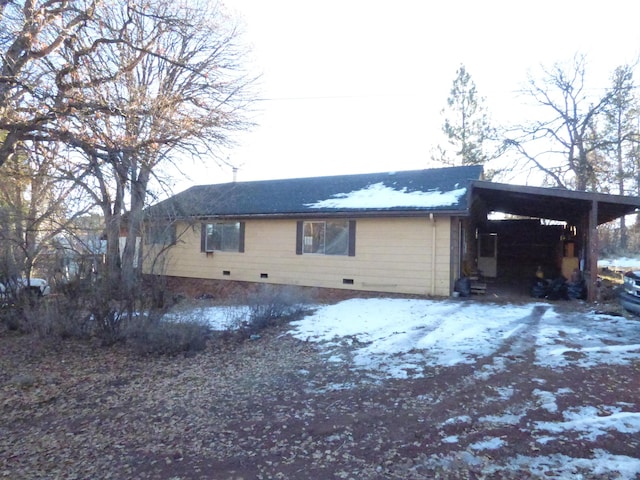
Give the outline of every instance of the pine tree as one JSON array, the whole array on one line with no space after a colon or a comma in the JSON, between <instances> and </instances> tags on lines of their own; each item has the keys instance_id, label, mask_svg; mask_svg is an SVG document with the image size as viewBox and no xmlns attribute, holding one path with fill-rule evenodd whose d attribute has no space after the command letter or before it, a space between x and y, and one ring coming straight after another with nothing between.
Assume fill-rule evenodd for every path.
<instances>
[{"instance_id":1,"label":"pine tree","mask_svg":"<svg viewBox=\"0 0 640 480\"><path fill-rule=\"evenodd\" d=\"M626 65L617 68L612 75L611 98L605 110L605 134L607 141L607 152L610 159L609 170L613 175L612 181L615 191L621 195L627 194L630 188L629 183L637 176L633 173L637 168L633 161L635 145L637 141L638 134L637 123L639 113L637 99L634 93L633 71L630 66ZM624 251L627 247L627 230L624 216L620 220L620 238L619 247Z\"/></svg>"},{"instance_id":2,"label":"pine tree","mask_svg":"<svg viewBox=\"0 0 640 480\"><path fill-rule=\"evenodd\" d=\"M486 163L490 158L485 151L486 142L492 138L493 130L490 125L487 112L484 106L484 98L479 96L474 82L465 67L461 65L457 72L447 101L447 105L441 112L444 117L444 123L442 129L447 138L448 145L446 148L438 147L438 153L433 156L433 160L450 165L481 165Z\"/></svg>"}]
</instances>

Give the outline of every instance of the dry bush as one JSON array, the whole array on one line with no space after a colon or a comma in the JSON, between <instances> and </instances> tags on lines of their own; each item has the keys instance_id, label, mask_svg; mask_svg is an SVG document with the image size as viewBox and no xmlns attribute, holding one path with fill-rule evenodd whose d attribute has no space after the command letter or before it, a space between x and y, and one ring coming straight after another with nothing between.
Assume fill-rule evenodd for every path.
<instances>
[{"instance_id":1,"label":"dry bush","mask_svg":"<svg viewBox=\"0 0 640 480\"><path fill-rule=\"evenodd\" d=\"M22 333L35 335L42 340L54 342L71 338L78 339L88 339L92 333L92 323L90 318L84 310L80 308L76 298L59 295L52 295L44 298L22 300L13 304L3 306L0 312L0 317L6 328Z\"/></svg>"},{"instance_id":2,"label":"dry bush","mask_svg":"<svg viewBox=\"0 0 640 480\"><path fill-rule=\"evenodd\" d=\"M110 299L103 295L100 288L89 288L85 285L80 288L72 288L34 303L3 309L0 314L8 328L36 334L41 338L56 341L72 338L77 339L97 338L104 347L119 343L127 346L137 353L147 355L166 355L191 354L205 349L212 327L206 323L205 315L202 305L198 307L187 301L180 305L178 314L171 317L164 316L165 308L158 308L158 292L153 288L142 289L134 295L124 295L119 299ZM239 341L257 335L266 328L297 318L311 309L314 290L289 286L261 284L238 290L225 301L226 314L224 338Z\"/></svg>"},{"instance_id":3,"label":"dry bush","mask_svg":"<svg viewBox=\"0 0 640 480\"><path fill-rule=\"evenodd\" d=\"M246 336L253 335L268 327L296 318L310 310L314 294L309 290L291 286L261 284L253 291L248 293L243 303L247 305L249 313L248 317L241 326L242 333Z\"/></svg>"},{"instance_id":4,"label":"dry bush","mask_svg":"<svg viewBox=\"0 0 640 480\"><path fill-rule=\"evenodd\" d=\"M24 323L22 319L22 312L13 305L4 304L0 308L0 323L7 329L11 331L25 331L24 327Z\"/></svg>"},{"instance_id":5,"label":"dry bush","mask_svg":"<svg viewBox=\"0 0 640 480\"><path fill-rule=\"evenodd\" d=\"M146 355L165 355L172 356L180 354L192 355L205 349L210 332L209 326L201 321L189 320L181 321L147 320L141 319L126 328L124 334L126 345L130 346L136 353Z\"/></svg>"}]
</instances>

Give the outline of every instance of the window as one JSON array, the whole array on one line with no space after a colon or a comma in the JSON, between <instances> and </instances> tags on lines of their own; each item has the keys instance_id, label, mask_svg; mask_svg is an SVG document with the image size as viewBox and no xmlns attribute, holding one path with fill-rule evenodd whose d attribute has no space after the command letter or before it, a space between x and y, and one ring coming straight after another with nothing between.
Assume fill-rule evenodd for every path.
<instances>
[{"instance_id":1,"label":"window","mask_svg":"<svg viewBox=\"0 0 640 480\"><path fill-rule=\"evenodd\" d=\"M146 226L145 244L164 245L174 245L176 242L176 228L175 224L159 223L151 223Z\"/></svg>"},{"instance_id":2,"label":"window","mask_svg":"<svg viewBox=\"0 0 640 480\"><path fill-rule=\"evenodd\" d=\"M217 251L244 252L244 222L217 222L213 223L202 224L201 241L201 251L210 252Z\"/></svg>"},{"instance_id":3,"label":"window","mask_svg":"<svg viewBox=\"0 0 640 480\"><path fill-rule=\"evenodd\" d=\"M325 221L302 221L298 222L297 242L296 254L345 255L355 256L355 221L343 220L327 220Z\"/></svg>"},{"instance_id":4,"label":"window","mask_svg":"<svg viewBox=\"0 0 640 480\"><path fill-rule=\"evenodd\" d=\"M497 238L497 234L493 233L488 234L479 234L479 256L493 258L496 254Z\"/></svg>"}]
</instances>

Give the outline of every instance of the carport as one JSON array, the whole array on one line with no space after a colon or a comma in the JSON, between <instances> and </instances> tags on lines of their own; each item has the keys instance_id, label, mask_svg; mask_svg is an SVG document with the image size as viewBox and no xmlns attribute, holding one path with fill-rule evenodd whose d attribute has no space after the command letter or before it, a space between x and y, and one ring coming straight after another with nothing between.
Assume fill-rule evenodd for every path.
<instances>
[{"instance_id":1,"label":"carport","mask_svg":"<svg viewBox=\"0 0 640 480\"><path fill-rule=\"evenodd\" d=\"M596 299L597 264L598 260L598 235L597 226L635 212L640 209L640 197L614 195L577 191L555 188L534 187L496 183L485 181L473 181L471 186L472 210L476 228L481 228L487 224L488 213L497 212L527 218L550 220L565 223L571 230L571 241L566 242L568 247L574 242L569 253L576 258L587 284L589 302ZM500 255L498 249L496 255Z\"/></svg>"}]
</instances>

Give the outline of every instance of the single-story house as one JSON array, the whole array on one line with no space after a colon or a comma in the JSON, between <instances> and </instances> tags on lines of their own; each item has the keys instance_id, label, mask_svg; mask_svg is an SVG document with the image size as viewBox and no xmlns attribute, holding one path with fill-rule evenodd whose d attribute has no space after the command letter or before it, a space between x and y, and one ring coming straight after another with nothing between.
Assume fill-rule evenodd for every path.
<instances>
[{"instance_id":1,"label":"single-story house","mask_svg":"<svg viewBox=\"0 0 640 480\"><path fill-rule=\"evenodd\" d=\"M144 236L143 271L174 277L266 283L423 295L450 296L457 278L477 272L492 278L509 277L515 265L520 265L520 275L534 274L535 264L543 264L549 273L569 275L576 269L587 271L597 263L597 225L636 211L640 206L640 198L501 184L484 181L481 165L422 170L230 183L194 186L149 208ZM509 220L510 226L489 220L490 212L502 212L527 218L526 223ZM505 258L501 264L501 242L504 236ZM548 227L538 219L554 220L556 224Z\"/></svg>"}]
</instances>

